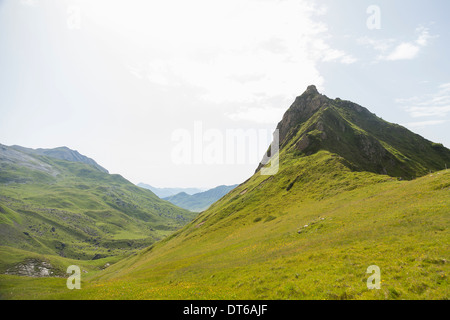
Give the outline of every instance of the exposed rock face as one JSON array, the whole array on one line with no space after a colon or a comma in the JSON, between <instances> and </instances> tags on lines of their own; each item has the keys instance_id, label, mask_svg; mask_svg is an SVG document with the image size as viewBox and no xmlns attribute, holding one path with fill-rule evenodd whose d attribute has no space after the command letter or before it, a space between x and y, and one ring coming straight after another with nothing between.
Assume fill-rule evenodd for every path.
<instances>
[{"instance_id":1,"label":"exposed rock face","mask_svg":"<svg viewBox=\"0 0 450 320\"><path fill-rule=\"evenodd\" d=\"M75 162L79 162L84 163L90 165L98 170L102 172L108 173L109 171L99 165L92 159L81 154L77 150L72 150L66 147L61 147L50 149L45 149L41 148L35 149L27 148L15 145L15 146L10 147L22 152L34 155L41 155L50 157L62 160L65 160Z\"/></svg>"},{"instance_id":2,"label":"exposed rock face","mask_svg":"<svg viewBox=\"0 0 450 320\"><path fill-rule=\"evenodd\" d=\"M279 140L282 147L292 135L289 135L289 132L294 133L295 129L312 117L319 109L324 107L328 104L329 100L326 96L319 94L315 86L311 84L301 96L297 97L295 101L284 115L280 123L278 124L277 129L279 129Z\"/></svg>"},{"instance_id":3,"label":"exposed rock face","mask_svg":"<svg viewBox=\"0 0 450 320\"><path fill-rule=\"evenodd\" d=\"M310 141L308 137L309 136L304 136L303 138L298 141L296 145L296 149L299 151L304 151L309 145Z\"/></svg>"},{"instance_id":4,"label":"exposed rock face","mask_svg":"<svg viewBox=\"0 0 450 320\"><path fill-rule=\"evenodd\" d=\"M6 271L5 274L24 276L35 277L43 277L56 276L53 270L51 264L45 261L41 261L36 259L28 259L23 262L18 264L11 268Z\"/></svg>"},{"instance_id":5,"label":"exposed rock face","mask_svg":"<svg viewBox=\"0 0 450 320\"><path fill-rule=\"evenodd\" d=\"M33 170L36 170L55 176L60 173L48 164L33 157L25 153L16 150L10 147L5 146L0 143L0 162L15 164L20 165Z\"/></svg>"}]
</instances>

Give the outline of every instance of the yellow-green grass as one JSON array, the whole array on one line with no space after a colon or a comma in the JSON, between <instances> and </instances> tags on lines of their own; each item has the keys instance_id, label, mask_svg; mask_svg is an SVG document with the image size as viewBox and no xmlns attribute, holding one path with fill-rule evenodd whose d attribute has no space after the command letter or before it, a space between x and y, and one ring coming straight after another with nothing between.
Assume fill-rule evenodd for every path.
<instances>
[{"instance_id":1,"label":"yellow-green grass","mask_svg":"<svg viewBox=\"0 0 450 320\"><path fill-rule=\"evenodd\" d=\"M448 276L449 272L450 171L442 171L411 181L402 181L365 172L352 172L340 166L338 158L325 153L319 154L283 167L280 175L271 177L255 176L237 188L184 228L166 239L123 260L100 272L84 277L81 290L67 290L64 279L33 279L0 275L0 294L7 299L39 298L44 299L446 299L450 297ZM366 270L372 264L381 268L381 289L368 290ZM298 172L302 176L286 191ZM324 162L328 164L329 170L322 170ZM289 157L285 157L283 164L289 163Z\"/></svg>"}]
</instances>

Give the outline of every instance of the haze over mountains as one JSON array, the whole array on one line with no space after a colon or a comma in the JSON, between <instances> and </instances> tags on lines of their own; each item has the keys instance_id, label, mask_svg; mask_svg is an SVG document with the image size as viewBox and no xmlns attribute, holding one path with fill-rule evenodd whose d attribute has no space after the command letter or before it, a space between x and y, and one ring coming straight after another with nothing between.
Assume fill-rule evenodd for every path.
<instances>
[{"instance_id":1,"label":"haze over mountains","mask_svg":"<svg viewBox=\"0 0 450 320\"><path fill-rule=\"evenodd\" d=\"M227 186L223 185L207 190L196 188L157 188L144 183L139 183L138 186L148 189L155 193L159 197L172 203L182 208L195 212L200 212L208 208L212 204L238 185Z\"/></svg>"},{"instance_id":2,"label":"haze over mountains","mask_svg":"<svg viewBox=\"0 0 450 320\"><path fill-rule=\"evenodd\" d=\"M228 186L222 185L203 192L197 193L190 195L184 192L181 192L175 195L163 198L163 199L168 201L182 208L192 211L197 212L205 211L208 207L221 198L237 186L238 185L234 185Z\"/></svg>"},{"instance_id":3,"label":"haze over mountains","mask_svg":"<svg viewBox=\"0 0 450 320\"><path fill-rule=\"evenodd\" d=\"M1 174L3 228L16 237L28 227L33 233L27 232L53 251L60 250L50 239L49 223L44 219L29 222L32 216L41 216L40 206L52 204L48 214L70 218L74 215L57 210L71 210L79 217L89 216L101 232L123 235L123 231L115 224L116 214L136 222L125 225L128 234L142 235L145 227L154 232L154 240L165 229L167 237L95 274L84 283L84 289L70 291L50 280L44 279L38 284L43 296L51 298L96 299L405 299L448 299L448 252L450 193L450 173L446 168L450 163L450 150L438 143L431 142L399 125L387 122L355 103L337 98L331 99L319 93L315 86L310 86L294 102L278 124L280 148L278 172L272 176L261 175L259 165L254 175L233 189L203 212L195 215L158 198L149 191L130 185L119 176L106 174L85 164L27 155L19 161L15 150L4 147ZM0 275L0 293L7 298L30 297L30 292L11 289L24 287L20 279ZM380 290L368 290L366 269L372 265L380 266L384 282ZM39 248L21 235L17 242L27 244L26 249ZM59 219L57 230L61 228L68 234L73 230ZM74 197L74 181L83 180L76 183L84 198ZM188 224L174 232L170 232L183 223ZM163 229L164 223L170 223L173 228ZM96 249L85 246L92 254ZM92 205L101 209L86 209ZM8 251L9 261L14 254ZM148 199L143 206L142 198Z\"/></svg>"},{"instance_id":4,"label":"haze over mountains","mask_svg":"<svg viewBox=\"0 0 450 320\"><path fill-rule=\"evenodd\" d=\"M136 184L140 187L150 190L162 199L163 198L175 195L179 193L183 192L190 195L201 192L205 191L204 189L194 188L160 188L154 187L148 184L142 183L141 183Z\"/></svg>"}]
</instances>

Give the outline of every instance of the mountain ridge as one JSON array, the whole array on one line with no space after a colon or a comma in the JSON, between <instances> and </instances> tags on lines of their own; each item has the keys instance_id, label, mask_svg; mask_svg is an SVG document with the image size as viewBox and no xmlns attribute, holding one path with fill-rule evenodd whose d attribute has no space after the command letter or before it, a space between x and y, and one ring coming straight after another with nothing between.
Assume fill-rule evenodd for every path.
<instances>
[{"instance_id":1,"label":"mountain ridge","mask_svg":"<svg viewBox=\"0 0 450 320\"><path fill-rule=\"evenodd\" d=\"M47 156L62 160L85 163L90 165L102 172L109 173L108 170L99 165L96 161L88 157L81 154L77 151L69 148L65 146L61 147L53 148L39 148L35 149L19 146L14 144L11 148L22 152L30 154Z\"/></svg>"},{"instance_id":2,"label":"mountain ridge","mask_svg":"<svg viewBox=\"0 0 450 320\"><path fill-rule=\"evenodd\" d=\"M238 185L225 186L227 185L222 185L211 189L201 192L190 195L184 192L181 192L175 195L163 198L163 199L168 201L178 206L188 210L196 212L200 212L205 210L211 205L229 192Z\"/></svg>"},{"instance_id":3,"label":"mountain ridge","mask_svg":"<svg viewBox=\"0 0 450 320\"><path fill-rule=\"evenodd\" d=\"M142 183L142 182L137 184L137 186L150 190L162 199L163 198L175 195L181 192L184 192L190 195L201 192L205 191L204 189L196 188L162 188L154 187L148 184Z\"/></svg>"}]
</instances>

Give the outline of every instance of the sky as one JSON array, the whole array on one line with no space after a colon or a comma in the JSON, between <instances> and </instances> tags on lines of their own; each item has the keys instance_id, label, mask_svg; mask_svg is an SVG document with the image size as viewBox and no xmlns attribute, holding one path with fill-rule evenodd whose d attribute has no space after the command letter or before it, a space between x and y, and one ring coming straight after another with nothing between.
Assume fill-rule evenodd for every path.
<instances>
[{"instance_id":1,"label":"sky","mask_svg":"<svg viewBox=\"0 0 450 320\"><path fill-rule=\"evenodd\" d=\"M121 0L0 0L0 143L35 148L50 148L66 146L94 159L112 173L118 173L134 183L142 182L158 187L194 187L203 188L241 183L252 175L270 143L277 124L296 97L302 94L310 84L316 85L319 91L331 98L338 97L358 103L389 122L398 123L434 142L450 147L450 23L447 15L450 10L450 2L446 0L415 1L395 0L322 0L318 1L298 0L167 0L163 1Z\"/></svg>"}]
</instances>

